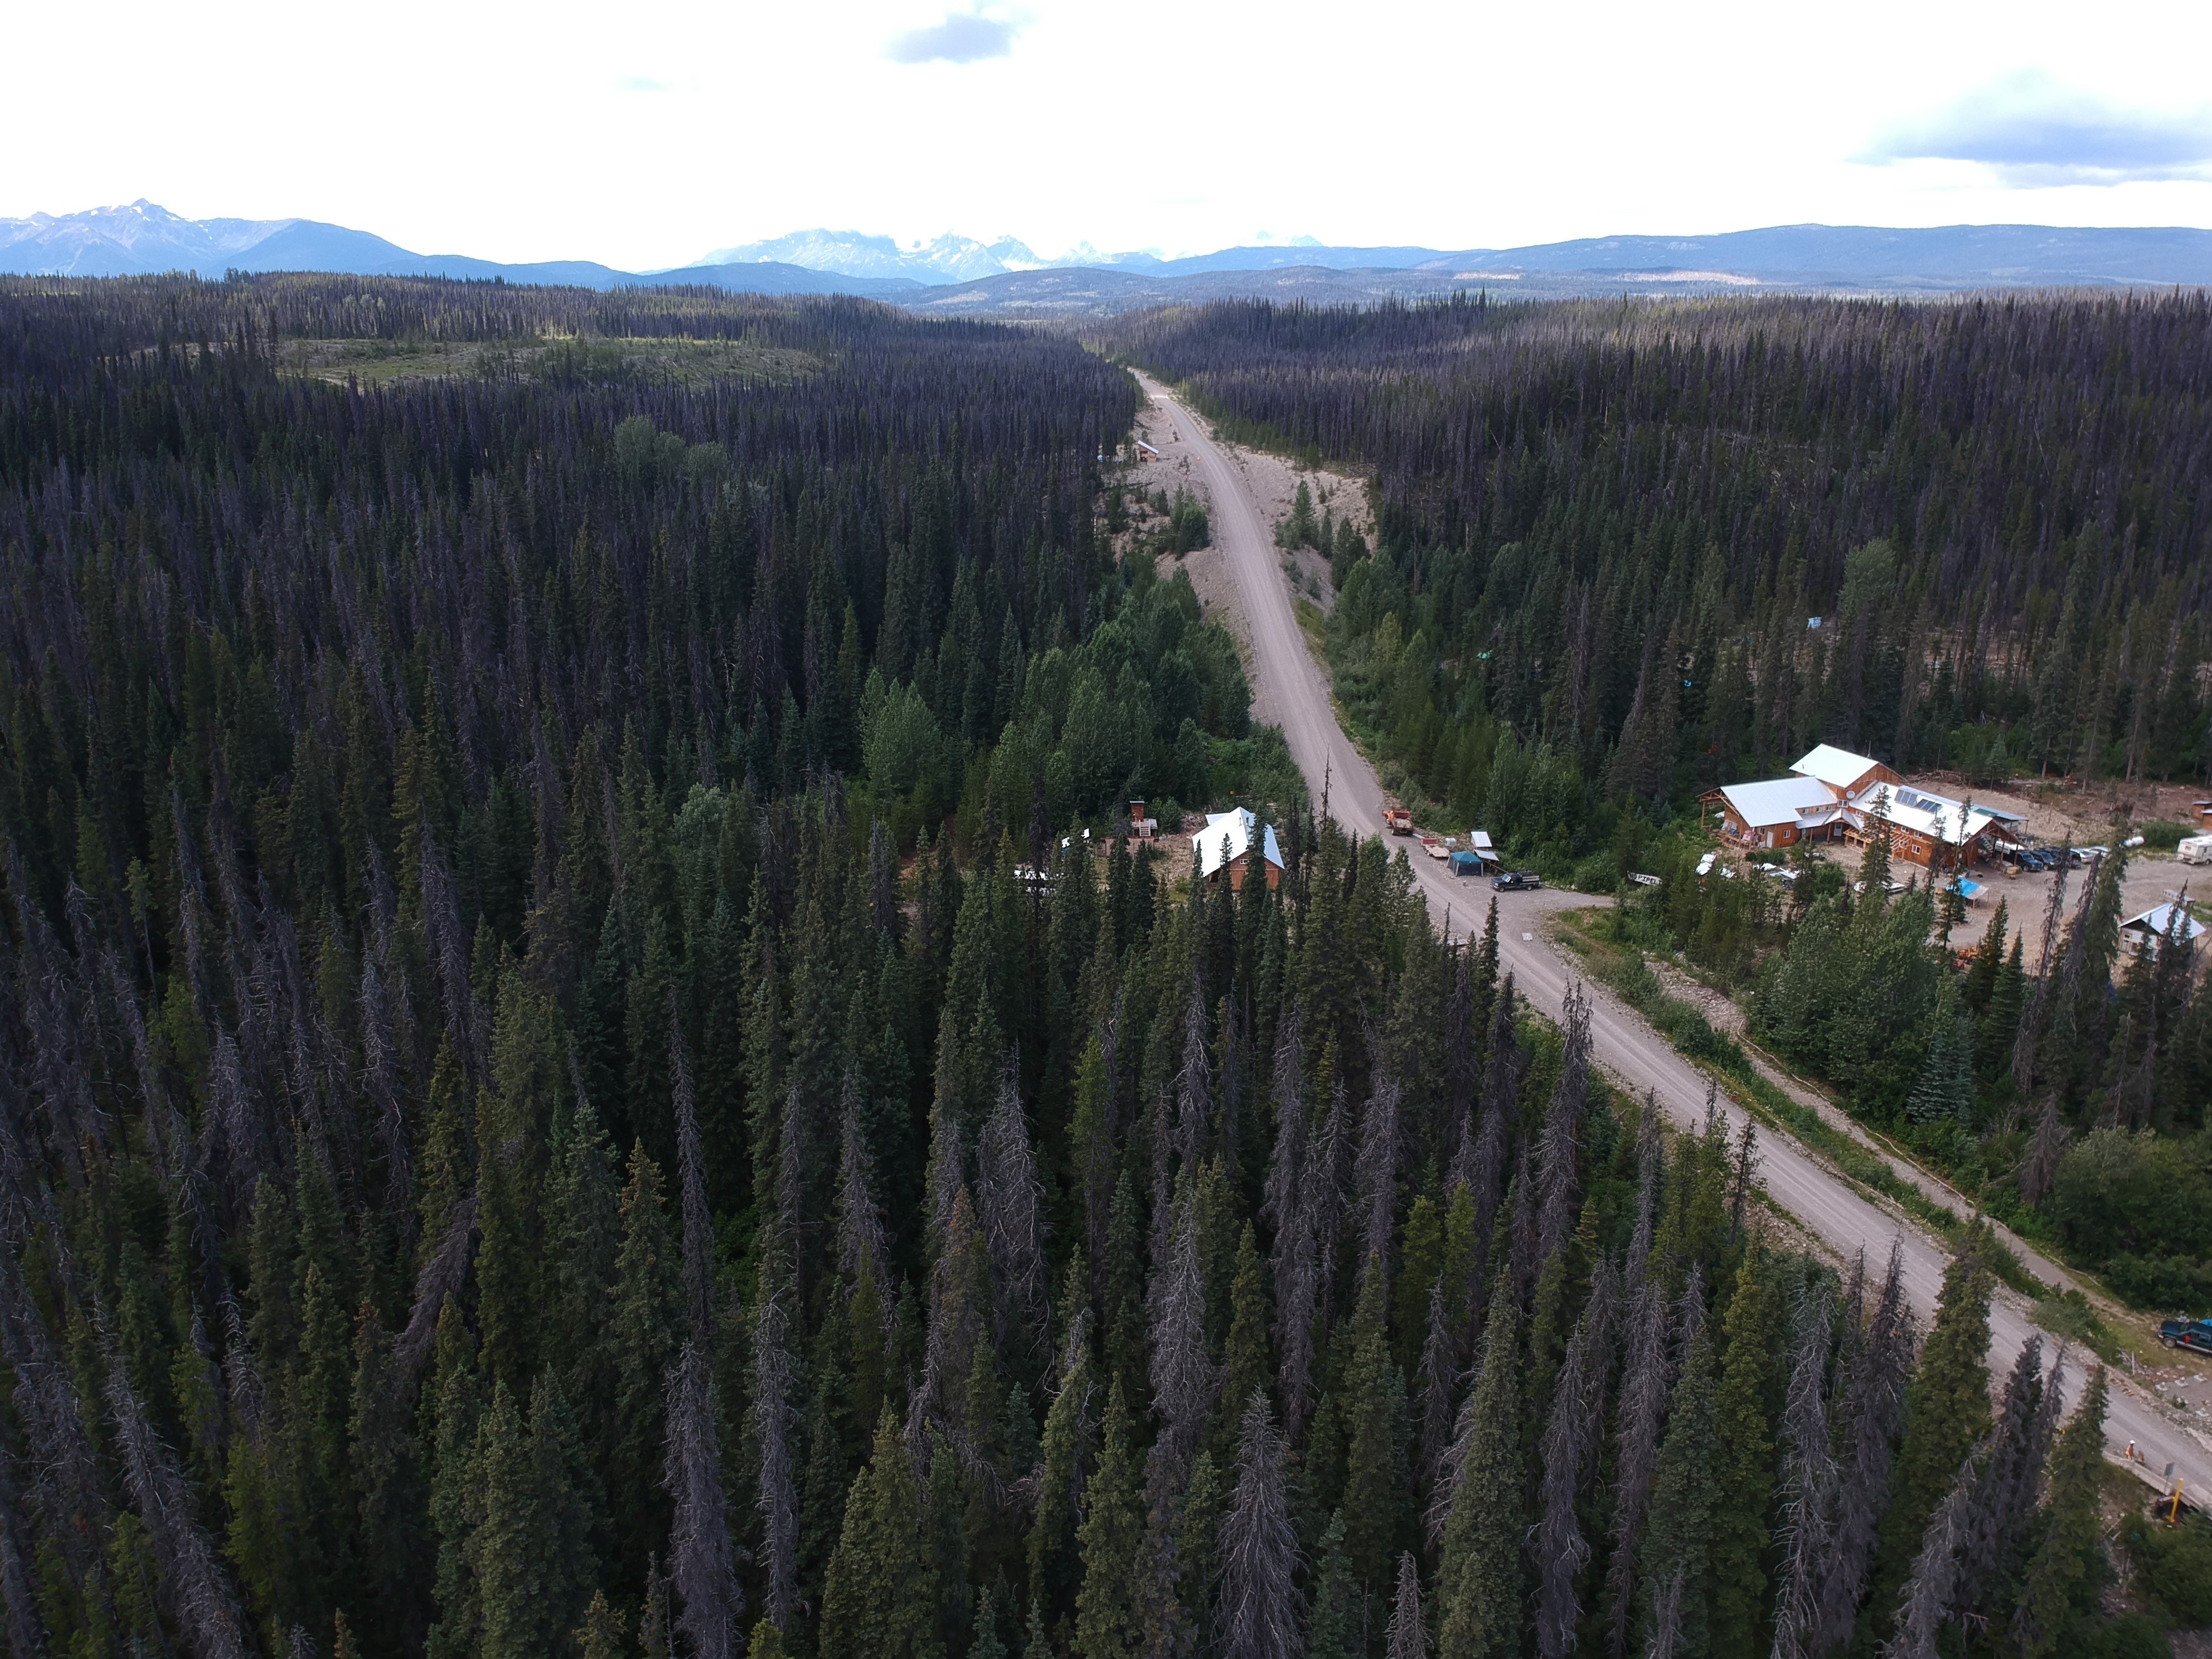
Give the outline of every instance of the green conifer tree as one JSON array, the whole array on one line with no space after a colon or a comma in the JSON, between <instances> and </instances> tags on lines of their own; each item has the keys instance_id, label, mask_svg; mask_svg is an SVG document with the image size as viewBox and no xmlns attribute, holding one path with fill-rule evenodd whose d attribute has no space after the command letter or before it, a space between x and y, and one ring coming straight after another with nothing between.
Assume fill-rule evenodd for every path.
<instances>
[{"instance_id":1,"label":"green conifer tree","mask_svg":"<svg viewBox=\"0 0 2212 1659\"><path fill-rule=\"evenodd\" d=\"M1322 1535L1307 1629L1306 1659L1361 1659L1367 1649L1362 1638L1359 1597L1344 1543L1346 1523L1341 1509L1334 1511Z\"/></svg>"},{"instance_id":2,"label":"green conifer tree","mask_svg":"<svg viewBox=\"0 0 2212 1659\"><path fill-rule=\"evenodd\" d=\"M1148 1565L1145 1560L1146 1516L1141 1463L1134 1442L1136 1430L1118 1376L1110 1388L1100 1462L1086 1492L1087 1512L1080 1533L1083 1579L1076 1601L1075 1637L1078 1651L1091 1659L1141 1653L1144 1635L1138 1592Z\"/></svg>"},{"instance_id":3,"label":"green conifer tree","mask_svg":"<svg viewBox=\"0 0 2212 1659\"><path fill-rule=\"evenodd\" d=\"M2041 1518L2042 1535L2028 1564L2012 1630L2023 1659L2046 1659L2057 1649L2070 1615L2093 1607L2107 1576L2102 1546L2100 1507L2108 1383L2103 1367L2093 1369L2082 1402L2054 1444L2048 1463L2048 1494Z\"/></svg>"},{"instance_id":4,"label":"green conifer tree","mask_svg":"<svg viewBox=\"0 0 2212 1659\"><path fill-rule=\"evenodd\" d=\"M1346 1518L1345 1549L1360 1592L1371 1600L1388 1597L1398 1556L1410 1543L1413 1499L1408 1456L1410 1432L1403 1374L1390 1357L1385 1315L1386 1277L1371 1257L1353 1322L1356 1349L1339 1385L1339 1417L1348 1427L1342 1510Z\"/></svg>"},{"instance_id":5,"label":"green conifer tree","mask_svg":"<svg viewBox=\"0 0 2212 1659\"><path fill-rule=\"evenodd\" d=\"M1439 1659L1508 1659L1520 1650L1521 1546L1525 1527L1526 1487L1520 1426L1521 1391L1518 1310L1509 1279L1502 1275L1492 1294L1484 1335L1481 1377L1464 1413L1460 1443L1454 1449L1459 1471L1444 1529L1438 1575Z\"/></svg>"},{"instance_id":6,"label":"green conifer tree","mask_svg":"<svg viewBox=\"0 0 2212 1659\"><path fill-rule=\"evenodd\" d=\"M882 1655L887 1659L933 1659L940 1651L934 1545L926 1531L921 1498L912 1462L895 1419L887 1411L879 1420L869 1462L856 1479L847 1501L840 1541L830 1565L824 1592L819 1651L827 1654Z\"/></svg>"},{"instance_id":7,"label":"green conifer tree","mask_svg":"<svg viewBox=\"0 0 2212 1659\"><path fill-rule=\"evenodd\" d=\"M1711 1650L1714 1659L1759 1659L1768 1650L1767 1614L1771 1603L1766 1568L1776 1473L1775 1425L1782 1372L1778 1350L1784 1314L1778 1268L1755 1238L1745 1253L1726 1319L1726 1342L1716 1405L1717 1494L1711 1534Z\"/></svg>"},{"instance_id":8,"label":"green conifer tree","mask_svg":"<svg viewBox=\"0 0 2212 1659\"><path fill-rule=\"evenodd\" d=\"M1708 1321L1692 1334L1670 1401L1667 1426L1656 1468L1641 1566L1644 1577L1640 1610L1650 1630L1674 1624L1675 1649L1686 1659L1703 1659L1709 1650L1708 1586L1709 1549L1718 1488L1714 1358ZM1678 1601L1680 1605L1670 1621L1663 1603Z\"/></svg>"},{"instance_id":9,"label":"green conifer tree","mask_svg":"<svg viewBox=\"0 0 2212 1659\"><path fill-rule=\"evenodd\" d=\"M1936 1316L1905 1395L1906 1427L1891 1478L1891 1502L1881 1527L1880 1552L1867 1607L1878 1633L1887 1636L1898 1593L1918 1552L1929 1517L1954 1481L1960 1464L1990 1425L1991 1412L1986 1364L1992 1279L1979 1254L1980 1235L1970 1231L1947 1268Z\"/></svg>"}]
</instances>

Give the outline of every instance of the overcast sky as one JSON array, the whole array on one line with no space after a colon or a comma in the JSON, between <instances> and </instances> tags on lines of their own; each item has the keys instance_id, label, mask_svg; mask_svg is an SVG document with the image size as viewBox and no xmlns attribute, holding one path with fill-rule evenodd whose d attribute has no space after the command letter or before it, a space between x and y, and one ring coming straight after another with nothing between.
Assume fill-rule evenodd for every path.
<instances>
[{"instance_id":1,"label":"overcast sky","mask_svg":"<svg viewBox=\"0 0 2212 1659\"><path fill-rule=\"evenodd\" d=\"M1786 222L2212 224L2212 5L1862 2L1847 6L1489 3L1219 3L1213 0L809 3L399 0L364 7L210 0L62 4L0 0L9 65L0 112L0 217L149 199L190 216L316 217L374 231L414 250L516 260L582 257L640 270L690 261L713 248L816 225L921 237L1014 234L1048 254L1076 243L1180 252L1304 234L1331 243L1499 246L1613 233L1703 233Z\"/></svg>"}]
</instances>

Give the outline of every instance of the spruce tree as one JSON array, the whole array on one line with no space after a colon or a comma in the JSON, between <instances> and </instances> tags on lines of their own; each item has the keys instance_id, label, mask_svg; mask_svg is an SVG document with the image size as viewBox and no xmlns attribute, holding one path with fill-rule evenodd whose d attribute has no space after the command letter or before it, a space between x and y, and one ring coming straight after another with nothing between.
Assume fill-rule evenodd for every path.
<instances>
[{"instance_id":1,"label":"spruce tree","mask_svg":"<svg viewBox=\"0 0 2212 1659\"><path fill-rule=\"evenodd\" d=\"M1881 1526L1880 1553L1868 1607L1878 1630L1886 1634L1899 1590L1917 1555L1929 1517L1954 1482L1958 1467L1991 1425L1987 1360L1991 1276L1979 1257L1979 1237L1969 1235L1947 1268L1935 1319L1905 1395L1905 1431L1893 1473L1890 1506Z\"/></svg>"},{"instance_id":2,"label":"spruce tree","mask_svg":"<svg viewBox=\"0 0 2212 1659\"><path fill-rule=\"evenodd\" d=\"M1320 1559L1316 1573L1304 1650L1306 1659L1360 1659L1365 1651L1359 1597L1344 1549L1345 1516L1340 1510L1334 1512L1320 1541Z\"/></svg>"},{"instance_id":3,"label":"spruce tree","mask_svg":"<svg viewBox=\"0 0 2212 1659\"><path fill-rule=\"evenodd\" d=\"M822 1614L820 1652L881 1655L890 1659L933 1659L940 1651L934 1550L925 1531L923 1508L911 1458L896 1421L887 1411L878 1424L871 1461L858 1476L847 1501L842 1535L828 1571Z\"/></svg>"},{"instance_id":4,"label":"spruce tree","mask_svg":"<svg viewBox=\"0 0 2212 1659\"><path fill-rule=\"evenodd\" d=\"M1384 1325L1384 1279L1378 1259L1370 1255L1369 1275L1355 1315L1353 1357L1339 1385L1339 1419L1348 1425L1343 1504L1346 1518L1346 1553L1363 1594L1378 1601L1388 1595L1396 1558L1411 1541L1413 1491L1407 1456L1409 1435L1403 1377L1390 1357Z\"/></svg>"},{"instance_id":5,"label":"spruce tree","mask_svg":"<svg viewBox=\"0 0 2212 1659\"><path fill-rule=\"evenodd\" d=\"M1079 1249L1069 1263L1063 1300L1061 1356L1041 1439L1036 1509L1026 1541L1028 1581L1032 1608L1048 1610L1056 1618L1071 1612L1081 1565L1077 1549L1080 1491L1096 1435L1095 1401L1097 1389L1091 1352L1086 1278Z\"/></svg>"},{"instance_id":6,"label":"spruce tree","mask_svg":"<svg viewBox=\"0 0 2212 1659\"><path fill-rule=\"evenodd\" d=\"M1709 1650L1708 1579L1712 1521L1718 1490L1714 1359L1709 1322L1701 1317L1702 1289L1695 1267L1683 1297L1684 1344L1679 1376L1672 1392L1665 1434L1656 1466L1644 1552L1642 1608L1655 1645L1665 1636L1686 1659L1699 1659Z\"/></svg>"},{"instance_id":7,"label":"spruce tree","mask_svg":"<svg viewBox=\"0 0 2212 1659\"><path fill-rule=\"evenodd\" d=\"M1766 1569L1770 1540L1768 1522L1776 1478L1774 1419L1782 1302L1778 1267L1755 1238L1744 1255L1725 1321L1726 1347L1716 1401L1715 1504L1711 1532L1711 1650L1714 1659L1762 1659L1770 1647L1765 1631L1770 1597Z\"/></svg>"},{"instance_id":8,"label":"spruce tree","mask_svg":"<svg viewBox=\"0 0 2212 1659\"><path fill-rule=\"evenodd\" d=\"M1521 1454L1518 1307L1503 1282L1493 1293L1484 1337L1481 1376L1464 1408L1453 1458L1455 1469L1443 1533L1438 1577L1438 1650L1441 1659L1505 1659L1518 1650L1525 1481Z\"/></svg>"},{"instance_id":9,"label":"spruce tree","mask_svg":"<svg viewBox=\"0 0 2212 1659\"><path fill-rule=\"evenodd\" d=\"M1101 1458L1086 1492L1087 1511L1080 1532L1083 1581L1076 1598L1075 1637L1078 1650L1091 1659L1140 1653L1143 1634L1137 1592L1148 1567L1145 1560L1146 1514L1141 1465L1134 1443L1135 1428L1118 1377L1109 1391Z\"/></svg>"},{"instance_id":10,"label":"spruce tree","mask_svg":"<svg viewBox=\"0 0 2212 1659\"><path fill-rule=\"evenodd\" d=\"M2083 1399L2054 1445L2049 1462L2046 1499L2039 1522L2042 1535L2029 1562L2011 1631L2024 1659L2046 1659L2057 1647L2070 1614L2090 1607L2103 1588L2105 1571L2099 1510L2108 1384L2103 1367L2093 1369Z\"/></svg>"}]
</instances>

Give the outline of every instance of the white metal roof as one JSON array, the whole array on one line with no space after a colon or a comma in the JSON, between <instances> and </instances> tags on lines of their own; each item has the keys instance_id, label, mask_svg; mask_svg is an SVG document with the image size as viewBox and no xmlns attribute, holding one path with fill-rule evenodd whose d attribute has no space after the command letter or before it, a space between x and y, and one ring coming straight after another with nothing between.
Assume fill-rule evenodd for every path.
<instances>
[{"instance_id":1,"label":"white metal roof","mask_svg":"<svg viewBox=\"0 0 2212 1659\"><path fill-rule=\"evenodd\" d=\"M1795 776L1723 787L1720 793L1747 827L1756 828L1798 823L1801 820L1832 816L1837 804L1832 792L1822 781L1808 776Z\"/></svg>"},{"instance_id":2,"label":"white metal roof","mask_svg":"<svg viewBox=\"0 0 2212 1659\"><path fill-rule=\"evenodd\" d=\"M2128 931L2147 933L2163 940L2172 925L2176 906L2170 902L2154 908L2122 923L2123 929ZM2184 912L2181 938L2186 941L2192 941L2207 933L2206 927Z\"/></svg>"},{"instance_id":3,"label":"white metal roof","mask_svg":"<svg viewBox=\"0 0 2212 1659\"><path fill-rule=\"evenodd\" d=\"M1200 862L1200 874L1211 877L1222 866L1225 845L1227 860L1233 860L1249 851L1258 821L1249 809L1234 809L1228 812L1207 815L1206 828L1192 836L1194 851ZM1273 824L1264 827L1261 844L1264 860L1280 869L1283 865Z\"/></svg>"},{"instance_id":4,"label":"white metal roof","mask_svg":"<svg viewBox=\"0 0 2212 1659\"><path fill-rule=\"evenodd\" d=\"M1793 773L1818 780L1840 793L1850 788L1881 763L1823 743L1802 757L1791 769Z\"/></svg>"},{"instance_id":5,"label":"white metal roof","mask_svg":"<svg viewBox=\"0 0 2212 1659\"><path fill-rule=\"evenodd\" d=\"M1933 839L1939 836L1948 845L1965 845L1995 824L2018 822L1977 807L1969 811L1964 803L1905 786L1896 786L1863 799L1850 809L1853 819L1863 830L1869 823L1886 820L1896 828L1909 830Z\"/></svg>"}]
</instances>

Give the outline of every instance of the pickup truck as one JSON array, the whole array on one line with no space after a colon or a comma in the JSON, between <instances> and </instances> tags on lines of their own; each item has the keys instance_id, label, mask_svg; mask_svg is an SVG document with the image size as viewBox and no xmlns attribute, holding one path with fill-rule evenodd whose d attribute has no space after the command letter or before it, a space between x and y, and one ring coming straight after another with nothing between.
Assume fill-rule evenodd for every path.
<instances>
[{"instance_id":1,"label":"pickup truck","mask_svg":"<svg viewBox=\"0 0 2212 1659\"><path fill-rule=\"evenodd\" d=\"M1504 892L1540 889L1541 882L1536 872L1529 871L1505 872L1493 878L1492 883L1494 890Z\"/></svg>"},{"instance_id":2,"label":"pickup truck","mask_svg":"<svg viewBox=\"0 0 2212 1659\"><path fill-rule=\"evenodd\" d=\"M2201 1352L2212 1353L2212 1318L2191 1318L2184 1316L2163 1321L2159 1333L2161 1344L2169 1348L2185 1348Z\"/></svg>"}]
</instances>

